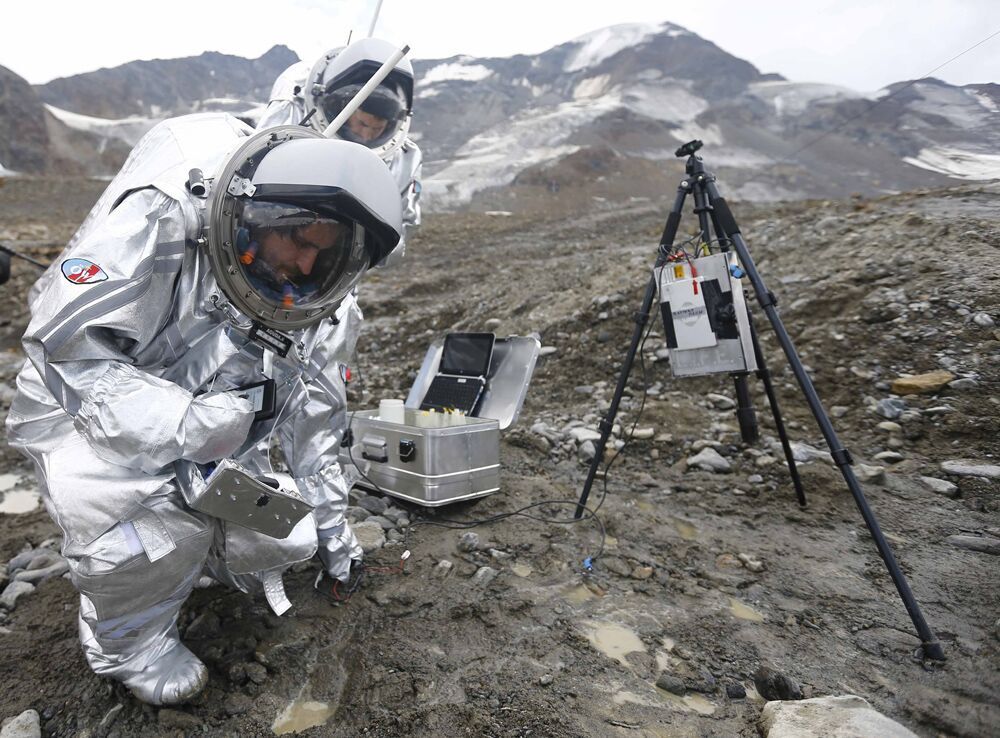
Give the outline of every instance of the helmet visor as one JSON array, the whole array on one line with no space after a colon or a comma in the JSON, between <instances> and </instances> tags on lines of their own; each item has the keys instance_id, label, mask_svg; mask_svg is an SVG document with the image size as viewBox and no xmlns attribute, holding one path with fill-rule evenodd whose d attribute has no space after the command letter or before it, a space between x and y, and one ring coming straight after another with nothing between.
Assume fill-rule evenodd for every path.
<instances>
[{"instance_id":1,"label":"helmet visor","mask_svg":"<svg viewBox=\"0 0 1000 738\"><path fill-rule=\"evenodd\" d=\"M282 203L251 201L238 205L234 238L235 254L246 281L262 300L281 308L319 309L339 300L358 282L369 262L364 247L364 229L350 221L338 219L300 206Z\"/></svg>"},{"instance_id":2,"label":"helmet visor","mask_svg":"<svg viewBox=\"0 0 1000 738\"><path fill-rule=\"evenodd\" d=\"M338 131L337 134L341 139L364 145L370 148L378 148L394 137L406 120L407 107L403 93L394 86L383 83L376 87ZM322 99L322 105L327 120L333 121L362 88L362 84L350 84L327 92Z\"/></svg>"}]
</instances>

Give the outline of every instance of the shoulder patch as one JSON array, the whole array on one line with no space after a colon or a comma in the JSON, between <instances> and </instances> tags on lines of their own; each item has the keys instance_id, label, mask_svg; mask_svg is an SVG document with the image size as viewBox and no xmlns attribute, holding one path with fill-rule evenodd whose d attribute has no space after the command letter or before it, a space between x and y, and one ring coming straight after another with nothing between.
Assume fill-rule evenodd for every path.
<instances>
[{"instance_id":1,"label":"shoulder patch","mask_svg":"<svg viewBox=\"0 0 1000 738\"><path fill-rule=\"evenodd\" d=\"M108 279L108 275L101 267L86 259L72 258L64 261L61 266L61 270L64 276L67 280L76 284L90 284L104 281Z\"/></svg>"}]
</instances>

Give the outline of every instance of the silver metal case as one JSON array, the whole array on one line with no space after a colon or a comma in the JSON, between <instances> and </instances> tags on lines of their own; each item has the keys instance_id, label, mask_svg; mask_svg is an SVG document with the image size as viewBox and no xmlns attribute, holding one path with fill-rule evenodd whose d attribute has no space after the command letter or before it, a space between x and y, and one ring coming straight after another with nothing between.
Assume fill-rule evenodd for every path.
<instances>
[{"instance_id":1,"label":"silver metal case","mask_svg":"<svg viewBox=\"0 0 1000 738\"><path fill-rule=\"evenodd\" d=\"M283 539L287 537L298 522L312 511L312 507L299 493L290 477L283 474L270 475L281 485L277 489L265 484L234 461L227 459L220 463L208 478L205 485L187 499L188 505L201 512L228 521L275 538Z\"/></svg>"},{"instance_id":2,"label":"silver metal case","mask_svg":"<svg viewBox=\"0 0 1000 738\"><path fill-rule=\"evenodd\" d=\"M731 275L739 268L736 252L729 251L687 261L676 261L654 269L668 345L671 370L674 376L688 376L757 370L757 366L751 338L748 312L741 281Z\"/></svg>"},{"instance_id":3,"label":"silver metal case","mask_svg":"<svg viewBox=\"0 0 1000 738\"><path fill-rule=\"evenodd\" d=\"M487 495L499 490L499 433L517 420L535 366L540 345L535 338L511 337L496 340L487 388L480 402L476 417L421 411L419 405L438 369L444 341L438 340L431 344L406 402L403 424L379 419L378 409L355 412L351 423L352 447L341 449L340 460L344 467L358 466L369 480L359 479L358 486L368 489L379 488L387 494L425 506L432 507Z\"/></svg>"}]
</instances>

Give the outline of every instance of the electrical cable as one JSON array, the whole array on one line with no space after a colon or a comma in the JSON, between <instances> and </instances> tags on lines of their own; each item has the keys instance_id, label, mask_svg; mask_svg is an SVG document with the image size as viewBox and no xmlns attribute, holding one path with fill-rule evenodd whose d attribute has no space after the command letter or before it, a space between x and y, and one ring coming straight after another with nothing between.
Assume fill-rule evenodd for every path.
<instances>
[{"instance_id":1,"label":"electrical cable","mask_svg":"<svg viewBox=\"0 0 1000 738\"><path fill-rule=\"evenodd\" d=\"M597 511L601 508L608 494L607 479L611 467L633 439L634 433L642 416L647 398L648 380L643 352L646 343L656 322L651 320L645 334L641 340L638 353L643 382L643 392L640 406L628 435L621 448L617 449L604 468L602 483L602 494L592 512L596 516ZM660 282L662 278L662 270L657 281L657 295L656 304L660 304ZM588 512L591 510L585 507Z\"/></svg>"}]
</instances>

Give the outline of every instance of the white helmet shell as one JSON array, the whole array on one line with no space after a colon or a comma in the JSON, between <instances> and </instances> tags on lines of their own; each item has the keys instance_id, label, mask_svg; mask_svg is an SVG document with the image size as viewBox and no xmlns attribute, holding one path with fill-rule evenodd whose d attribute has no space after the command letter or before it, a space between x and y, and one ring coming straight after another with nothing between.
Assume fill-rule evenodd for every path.
<instances>
[{"instance_id":1,"label":"white helmet shell","mask_svg":"<svg viewBox=\"0 0 1000 738\"><path fill-rule=\"evenodd\" d=\"M346 46L333 49L325 54L313 65L302 92L307 112L315 110L308 122L317 131L324 131L351 97L397 50L391 43L375 38L365 38ZM404 56L362 106L360 110L369 112L387 121L386 130L371 141L353 139L346 124L334 135L365 145L387 162L401 146L408 135L412 113L414 82L412 64ZM385 110L391 103L396 108L389 112Z\"/></svg>"},{"instance_id":2,"label":"white helmet shell","mask_svg":"<svg viewBox=\"0 0 1000 738\"><path fill-rule=\"evenodd\" d=\"M246 141L223 167L211 197L207 246L209 262L221 290L238 310L267 326L281 330L307 327L333 313L368 268L382 260L397 244L403 229L401 207L394 178L381 160L365 147L327 138L302 126L281 126L260 132Z\"/></svg>"}]
</instances>

